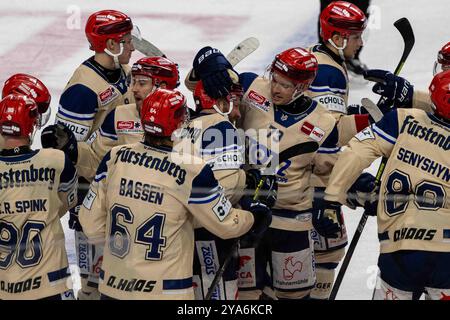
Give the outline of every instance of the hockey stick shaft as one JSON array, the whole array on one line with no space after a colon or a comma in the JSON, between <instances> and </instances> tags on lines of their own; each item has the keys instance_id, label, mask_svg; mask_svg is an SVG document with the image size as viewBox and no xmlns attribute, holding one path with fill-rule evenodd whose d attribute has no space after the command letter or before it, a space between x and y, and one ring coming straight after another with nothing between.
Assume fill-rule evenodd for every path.
<instances>
[{"instance_id":1,"label":"hockey stick shaft","mask_svg":"<svg viewBox=\"0 0 450 320\"><path fill-rule=\"evenodd\" d=\"M335 300L338 291L355 249L358 242L364 229L368 216L365 211L364 211L351 242L348 248L330 295L330 300ZM403 67L406 60L414 46L415 40L414 34L411 26L407 18L402 18L394 22L394 26L399 30L404 42L404 49L400 60L394 72L394 74L398 75ZM376 184L379 185L388 159L383 157L375 178ZM383 101L381 97L377 105L379 105Z\"/></svg>"}]
</instances>

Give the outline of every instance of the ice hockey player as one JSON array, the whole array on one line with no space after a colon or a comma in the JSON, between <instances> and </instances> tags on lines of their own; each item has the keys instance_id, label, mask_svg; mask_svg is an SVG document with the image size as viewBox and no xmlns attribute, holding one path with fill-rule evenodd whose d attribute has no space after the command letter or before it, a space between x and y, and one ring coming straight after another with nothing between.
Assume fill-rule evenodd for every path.
<instances>
[{"instance_id":1,"label":"ice hockey player","mask_svg":"<svg viewBox=\"0 0 450 320\"><path fill-rule=\"evenodd\" d=\"M364 73L364 77L369 80L377 82L372 88L373 92L380 95L386 99L382 101L380 108L400 107L407 108L418 108L428 112L432 112L432 103L430 97L429 92L415 89L413 85L407 80L402 77L395 75L388 71L376 69L368 70ZM450 42L441 48L437 55L437 59L434 64L433 71L433 76L440 72L450 69Z\"/></svg>"},{"instance_id":2,"label":"ice hockey player","mask_svg":"<svg viewBox=\"0 0 450 320\"><path fill-rule=\"evenodd\" d=\"M244 190L253 195L256 185L263 178L259 170L250 170L246 172L241 169L244 164L244 145L236 128L232 123L239 119L240 115L239 107L243 92L236 77L228 95L222 98L214 99L208 96L204 89L202 81L198 81L194 91L195 111L191 113L189 121L182 129L180 134L181 140L176 144L175 149L182 149L187 154L199 157L210 165L215 177L224 189L225 194L234 207L244 195ZM219 268L233 249L234 239L224 240L200 226L196 226L195 237L194 277L196 300L204 299ZM231 260L226 269L211 298L215 300L234 300L238 297L237 274L239 267L237 247L235 254L231 256ZM275 177L273 176L264 181L263 191L276 192ZM194 58L195 62L203 54L203 50ZM273 204L274 200L267 201L270 208Z\"/></svg>"},{"instance_id":3,"label":"ice hockey player","mask_svg":"<svg viewBox=\"0 0 450 320\"><path fill-rule=\"evenodd\" d=\"M143 130L141 126L140 115L140 110L145 97L157 88L162 88L175 89L179 84L179 78L178 65L169 59L162 57L146 57L138 60L132 67L132 82L130 89L134 97L135 103L121 105L110 111L99 128L91 134L87 141L83 141L77 142L71 131L59 125L55 125L52 127L47 127L44 135L54 135L53 147L63 150L73 152L69 154L76 164L78 174L89 181L93 180L97 168L101 160L108 151L114 146L127 144L137 142L141 140L143 136ZM79 223L75 228L80 228Z\"/></svg>"},{"instance_id":4,"label":"ice hockey player","mask_svg":"<svg viewBox=\"0 0 450 320\"><path fill-rule=\"evenodd\" d=\"M74 133L77 141L85 141L101 124L108 113L116 107L120 105L134 102L129 88L130 76L130 67L127 65L134 50L131 35L133 27L131 19L124 13L113 10L103 10L91 14L86 24L85 33L91 49L96 53L80 65L75 71L65 88L60 98L58 110L56 117L56 122L64 125ZM78 299L98 299L98 275L95 271L101 263L101 248L88 246L86 238L81 231L75 231L75 238L78 263L82 280L81 290L78 295ZM77 205L71 212L69 223L69 227L75 229L78 222L77 214L81 205ZM82 201L85 191L80 189L79 202ZM84 179L80 178L80 185L88 182Z\"/></svg>"},{"instance_id":5,"label":"ice hockey player","mask_svg":"<svg viewBox=\"0 0 450 320\"><path fill-rule=\"evenodd\" d=\"M45 125L49 119L51 111L49 108L51 99L51 96L46 86L37 78L31 75L18 73L13 75L5 81L2 91L2 98L4 98L10 94L22 94L35 101L38 107L38 111L40 114L39 120L41 123L39 124L41 127ZM3 144L2 139L3 139L0 135L0 149Z\"/></svg>"},{"instance_id":6,"label":"ice hockey player","mask_svg":"<svg viewBox=\"0 0 450 320\"><path fill-rule=\"evenodd\" d=\"M62 151L48 149L34 150L30 148L34 134L40 123L39 106L25 95L17 94L9 94L0 101L0 132L4 140L4 145L0 153L0 258L0 300L13 299L47 299L54 300L73 299L73 293L70 286L70 276L63 229L60 219L77 201L77 180L76 169Z\"/></svg>"},{"instance_id":7,"label":"ice hockey player","mask_svg":"<svg viewBox=\"0 0 450 320\"><path fill-rule=\"evenodd\" d=\"M450 272L447 266L450 262L450 246L448 242L450 226L450 207L446 199L450 189L450 164L448 153L450 138L450 71L444 71L433 78L429 88L434 110L432 114L418 109L395 109L387 114L382 119L353 138L335 165L325 195L324 217L329 213L340 215L340 211L336 209L345 201L344 193L362 170L370 165L379 156L389 157L382 177L376 214L378 221L378 236L380 243L380 255L378 261L380 272L374 300L405 300L418 299L425 290L431 299L447 299L450 295Z\"/></svg>"},{"instance_id":8,"label":"ice hockey player","mask_svg":"<svg viewBox=\"0 0 450 320\"><path fill-rule=\"evenodd\" d=\"M367 24L367 19L363 11L354 4L343 1L336 1L331 3L323 9L320 15L320 33L322 41L320 44L313 46L310 50L318 60L318 72L307 93L314 100L320 103L328 109L336 119L339 132L339 145L343 146L352 138L355 133L360 131L369 125L369 114L354 114L354 109L360 110L359 106L348 106L349 83L347 69L345 63L352 60L359 51L363 45L362 34ZM334 239L329 239L315 232L313 233L316 262L316 270L317 278L316 285L311 294L312 299L328 299L333 285L335 270L344 255L347 242L347 235L345 226L343 223L341 237ZM325 174L320 177L313 175L311 181L315 188L314 208L319 206L329 177ZM340 148L328 149L321 148L318 153L326 153L336 161ZM361 177L360 185L354 187L362 187L362 184L373 181L373 177L368 174Z\"/></svg>"},{"instance_id":9,"label":"ice hockey player","mask_svg":"<svg viewBox=\"0 0 450 320\"><path fill-rule=\"evenodd\" d=\"M248 207L251 212L233 208L216 179L209 165L199 159L195 164L173 161L179 157L172 152L173 132L179 128L187 116L185 97L176 90L157 89L144 100L141 115L142 125L145 132L144 142L114 147L102 160L80 213L80 221L90 241L106 242L99 289L104 299L194 299L192 275L194 244L193 219L222 238L238 237L248 232L258 234L264 231L270 223L271 217L270 209L259 201L249 201Z\"/></svg>"}]
</instances>

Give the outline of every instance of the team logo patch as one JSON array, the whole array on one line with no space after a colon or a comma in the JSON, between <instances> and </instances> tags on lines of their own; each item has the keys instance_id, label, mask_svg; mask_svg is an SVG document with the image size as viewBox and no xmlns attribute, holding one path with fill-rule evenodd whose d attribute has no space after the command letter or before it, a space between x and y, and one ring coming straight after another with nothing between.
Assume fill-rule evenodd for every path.
<instances>
[{"instance_id":1,"label":"team logo patch","mask_svg":"<svg viewBox=\"0 0 450 320\"><path fill-rule=\"evenodd\" d=\"M248 95L249 103L253 106L257 108L266 112L268 112L269 111L270 101L263 96L259 94L252 90L251 90L249 94Z\"/></svg>"},{"instance_id":2,"label":"team logo patch","mask_svg":"<svg viewBox=\"0 0 450 320\"><path fill-rule=\"evenodd\" d=\"M224 194L222 194L219 199L219 200L213 208L213 211L218 218L221 222L225 219L231 210L232 206L230 202Z\"/></svg>"},{"instance_id":3,"label":"team logo patch","mask_svg":"<svg viewBox=\"0 0 450 320\"><path fill-rule=\"evenodd\" d=\"M85 197L83 201L83 206L90 210L91 210L92 206L93 203L96 197L97 196L95 192L92 191L92 189L89 189L89 191L87 195Z\"/></svg>"},{"instance_id":4,"label":"team logo patch","mask_svg":"<svg viewBox=\"0 0 450 320\"><path fill-rule=\"evenodd\" d=\"M355 135L356 138L360 141L362 141L370 139L375 139L374 133L373 132L371 128L372 127L367 127Z\"/></svg>"},{"instance_id":5,"label":"team logo patch","mask_svg":"<svg viewBox=\"0 0 450 320\"><path fill-rule=\"evenodd\" d=\"M141 123L138 121L134 121L131 120L127 121L117 121L117 131L120 132L142 132Z\"/></svg>"},{"instance_id":6,"label":"team logo patch","mask_svg":"<svg viewBox=\"0 0 450 320\"><path fill-rule=\"evenodd\" d=\"M100 104L102 106L106 105L119 96L119 94L113 87L109 87L109 88L99 94Z\"/></svg>"},{"instance_id":7,"label":"team logo patch","mask_svg":"<svg viewBox=\"0 0 450 320\"><path fill-rule=\"evenodd\" d=\"M312 124L308 122L304 122L301 128L300 127L300 131L309 136L313 140L318 142L322 140L325 134L325 133L321 128L317 127Z\"/></svg>"}]
</instances>

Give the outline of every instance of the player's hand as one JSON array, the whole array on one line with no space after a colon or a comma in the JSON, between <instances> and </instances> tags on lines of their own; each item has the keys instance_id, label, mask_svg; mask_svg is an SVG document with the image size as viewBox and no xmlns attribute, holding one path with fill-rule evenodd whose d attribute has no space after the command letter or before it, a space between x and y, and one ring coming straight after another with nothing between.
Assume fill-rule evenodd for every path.
<instances>
[{"instance_id":1,"label":"player's hand","mask_svg":"<svg viewBox=\"0 0 450 320\"><path fill-rule=\"evenodd\" d=\"M232 83L238 81L238 74L233 69L231 65L224 55L217 49L208 46L201 49L194 58L193 69L197 79L202 80L205 91L209 97L216 99L227 96L230 92Z\"/></svg>"},{"instance_id":2,"label":"player's hand","mask_svg":"<svg viewBox=\"0 0 450 320\"><path fill-rule=\"evenodd\" d=\"M78 156L77 142L75 137L73 133L70 129L63 125L58 123L58 124L48 126L44 128L41 134L41 143L44 148L53 148L58 149L63 151L74 164L76 164Z\"/></svg>"},{"instance_id":3,"label":"player's hand","mask_svg":"<svg viewBox=\"0 0 450 320\"><path fill-rule=\"evenodd\" d=\"M376 69L371 70L364 71L364 78L371 81L377 82L372 89L373 92L380 95L393 102L394 107L411 107L413 98L414 87L410 82L403 78L393 74L388 71Z\"/></svg>"},{"instance_id":4,"label":"player's hand","mask_svg":"<svg viewBox=\"0 0 450 320\"><path fill-rule=\"evenodd\" d=\"M362 173L349 189L347 193L347 201L350 208L362 207L365 209L365 213L373 216L377 215L378 198L379 188L375 181L375 177L368 173Z\"/></svg>"},{"instance_id":5,"label":"player's hand","mask_svg":"<svg viewBox=\"0 0 450 320\"><path fill-rule=\"evenodd\" d=\"M277 185L276 176L272 175L266 175L262 174L261 170L257 169L249 169L246 173L246 192L254 195L254 198L260 201L270 208L274 206L277 199L278 183Z\"/></svg>"},{"instance_id":6,"label":"player's hand","mask_svg":"<svg viewBox=\"0 0 450 320\"><path fill-rule=\"evenodd\" d=\"M329 238L337 238L342 235L342 231L341 227L343 223L343 220L341 210L341 203L323 200L322 205L314 210L312 216L312 222L315 229L318 233L324 237Z\"/></svg>"},{"instance_id":7,"label":"player's hand","mask_svg":"<svg viewBox=\"0 0 450 320\"><path fill-rule=\"evenodd\" d=\"M248 243L252 243L259 240L270 225L272 220L272 214L270 208L263 203L259 201L252 200L252 198L247 196L240 200L241 207L245 210L249 211L253 214L254 220L253 226L251 228L243 237L243 241Z\"/></svg>"}]
</instances>

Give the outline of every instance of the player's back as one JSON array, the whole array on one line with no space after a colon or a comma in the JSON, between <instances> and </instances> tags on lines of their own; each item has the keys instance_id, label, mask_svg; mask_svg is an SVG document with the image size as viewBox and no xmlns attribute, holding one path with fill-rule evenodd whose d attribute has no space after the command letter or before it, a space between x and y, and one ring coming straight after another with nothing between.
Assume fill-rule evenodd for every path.
<instances>
[{"instance_id":1,"label":"player's back","mask_svg":"<svg viewBox=\"0 0 450 320\"><path fill-rule=\"evenodd\" d=\"M202 177L203 170L207 167L204 162L197 160L197 164L178 163L169 150L151 147L141 143L131 145L119 146L112 149L107 165L107 182L105 193L107 195L104 206L106 210L106 238L108 242L105 246L103 265L103 279L100 285L100 290L103 294L120 299L193 299L192 278L193 251L194 251L193 217L186 208L189 203L207 203L217 199L217 186L208 185L208 177ZM232 206L227 204L226 212L209 208L214 220L222 221L221 213L227 215ZM89 209L89 200L83 203ZM204 181L202 187L198 188L200 181ZM97 175L101 173L101 163ZM215 207L221 206L218 201ZM209 174L213 175L208 166Z\"/></svg>"},{"instance_id":2,"label":"player's back","mask_svg":"<svg viewBox=\"0 0 450 320\"><path fill-rule=\"evenodd\" d=\"M379 128L374 125L374 131L395 143L383 176L380 195L385 197L378 210L379 235L382 252L413 249L417 250L440 251L450 252L450 203L445 199L450 192L450 160L448 151L450 146L450 125L431 114L418 109L398 109L390 115L389 125Z\"/></svg>"},{"instance_id":3,"label":"player's back","mask_svg":"<svg viewBox=\"0 0 450 320\"><path fill-rule=\"evenodd\" d=\"M0 299L37 299L51 296L64 292L68 289L67 277L69 276L67 255L66 254L64 233L60 222L60 218L76 200L76 171L62 151L50 149L43 149L13 156L0 156L0 281L1 285Z\"/></svg>"}]
</instances>

